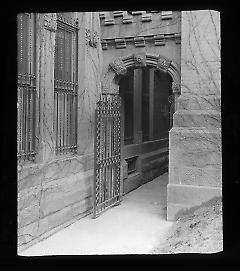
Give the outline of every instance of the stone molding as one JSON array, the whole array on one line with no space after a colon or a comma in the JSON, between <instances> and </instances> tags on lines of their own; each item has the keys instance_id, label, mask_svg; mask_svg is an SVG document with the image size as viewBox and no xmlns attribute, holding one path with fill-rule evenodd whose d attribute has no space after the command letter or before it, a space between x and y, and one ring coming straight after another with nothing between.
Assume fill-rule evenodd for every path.
<instances>
[{"instance_id":1,"label":"stone molding","mask_svg":"<svg viewBox=\"0 0 240 271\"><path fill-rule=\"evenodd\" d=\"M113 11L111 16L109 11L104 11L106 12L99 12L99 18L104 21L104 25L106 26L115 24L115 18L117 18L122 17L123 19L122 23L124 24L127 23L132 23L134 17L138 17L139 18L141 22L151 22L152 20L152 14L154 14L158 15L160 20L169 20L173 18L173 12L171 11L133 11L129 12L123 11Z\"/></svg>"},{"instance_id":2,"label":"stone molding","mask_svg":"<svg viewBox=\"0 0 240 271\"><path fill-rule=\"evenodd\" d=\"M141 67L148 66L157 68L162 71L169 73L176 85L180 84L180 67L173 61L163 56L147 53L140 53L138 54L133 54L118 58L111 62L107 68L105 73L102 78L101 86L102 90L106 90L109 92L117 92L119 87L118 84L119 77L116 77L116 75L124 75L127 71L128 68Z\"/></svg>"},{"instance_id":3,"label":"stone molding","mask_svg":"<svg viewBox=\"0 0 240 271\"><path fill-rule=\"evenodd\" d=\"M174 33L172 34L164 34L147 36L129 37L118 38L108 39L103 39L101 40L102 48L103 50L107 50L109 47L109 45L113 46L117 49L126 48L127 45L135 45L135 47L145 47L147 43L152 43L156 46L165 46L166 42L174 40L176 44L180 44L181 42L181 37L180 33Z\"/></svg>"}]
</instances>

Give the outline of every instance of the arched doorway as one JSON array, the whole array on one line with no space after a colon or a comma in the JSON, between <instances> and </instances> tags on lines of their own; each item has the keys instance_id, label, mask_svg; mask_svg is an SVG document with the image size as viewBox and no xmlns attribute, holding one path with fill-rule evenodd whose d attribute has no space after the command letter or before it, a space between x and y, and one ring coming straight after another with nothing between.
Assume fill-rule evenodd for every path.
<instances>
[{"instance_id":1,"label":"arched doorway","mask_svg":"<svg viewBox=\"0 0 240 271\"><path fill-rule=\"evenodd\" d=\"M119 94L122 99L122 128L123 142L124 146L130 145L135 143L151 141L168 137L168 133L171 127L172 123L173 106L174 104L172 100L172 79L170 75L151 67L147 67L140 69L128 69L127 73L119 79Z\"/></svg>"},{"instance_id":2,"label":"arched doorway","mask_svg":"<svg viewBox=\"0 0 240 271\"><path fill-rule=\"evenodd\" d=\"M144 53L116 59L108 66L102 80L102 92L101 96L110 96L114 95L122 97L122 106L119 113L122 119L121 124L121 132L119 138L121 137L121 149L116 151L121 153L121 162L118 169L119 171L121 166L120 181L117 186L122 191L119 195L125 194L160 175L168 168L168 158L169 132L172 120L171 117L176 105L176 98L179 94L179 88L180 74L178 66L172 61L164 57ZM95 154L95 168L96 178L100 180L100 186L95 182L97 188L101 187L104 194L104 200L100 205L104 204L106 210L106 204L112 199L107 197L107 191L108 183L114 183L119 177L115 180L114 173L108 182L108 178L100 178L97 169L102 162L106 170L109 165L105 165L105 160L110 158L99 159ZM103 119L108 108L114 108L115 104L111 102L111 97L109 100L100 98L100 105L104 105ZM108 149L106 137L97 136L96 141L102 141L105 149ZM98 188L94 193L96 199L99 197ZM108 135L109 129L104 129L105 125L102 133ZM117 129L115 124L111 130ZM96 123L97 128L102 124Z\"/></svg>"},{"instance_id":3,"label":"arched doorway","mask_svg":"<svg viewBox=\"0 0 240 271\"><path fill-rule=\"evenodd\" d=\"M172 77L167 73L150 66L139 68L129 68L126 73L120 77L118 81L119 87L119 94L122 99L121 116L121 133L122 159L125 172L123 188L123 192L126 193L167 170L168 166L168 143L169 131L172 125L172 116L174 112L174 106L172 86ZM146 169L148 166L149 170Z\"/></svg>"}]
</instances>

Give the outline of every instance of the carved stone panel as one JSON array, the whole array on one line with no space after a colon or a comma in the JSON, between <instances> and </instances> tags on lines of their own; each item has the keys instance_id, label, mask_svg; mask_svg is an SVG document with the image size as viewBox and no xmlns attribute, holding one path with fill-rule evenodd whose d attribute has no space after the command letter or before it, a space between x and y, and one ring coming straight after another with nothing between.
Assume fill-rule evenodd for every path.
<instances>
[{"instance_id":1,"label":"carved stone panel","mask_svg":"<svg viewBox=\"0 0 240 271\"><path fill-rule=\"evenodd\" d=\"M145 67L146 65L146 55L144 54L135 54L133 55L135 66L138 67Z\"/></svg>"},{"instance_id":2,"label":"carved stone panel","mask_svg":"<svg viewBox=\"0 0 240 271\"><path fill-rule=\"evenodd\" d=\"M181 94L180 93L180 84L175 82L172 82L172 89L173 93Z\"/></svg>"},{"instance_id":3,"label":"carved stone panel","mask_svg":"<svg viewBox=\"0 0 240 271\"><path fill-rule=\"evenodd\" d=\"M86 29L85 32L86 45L90 45L89 46L97 48L98 42L98 33L96 31L92 32L88 29Z\"/></svg>"},{"instance_id":4,"label":"carved stone panel","mask_svg":"<svg viewBox=\"0 0 240 271\"><path fill-rule=\"evenodd\" d=\"M170 67L171 61L161 56L159 56L157 64L157 68L161 70L166 70Z\"/></svg>"},{"instance_id":5,"label":"carved stone panel","mask_svg":"<svg viewBox=\"0 0 240 271\"><path fill-rule=\"evenodd\" d=\"M118 76L119 75L121 74L122 75L126 73L127 71L127 70L123 61L121 61L123 60L119 58L114 61L115 62L110 63L110 66Z\"/></svg>"},{"instance_id":6,"label":"carved stone panel","mask_svg":"<svg viewBox=\"0 0 240 271\"><path fill-rule=\"evenodd\" d=\"M44 28L50 31L56 32L57 28L57 18L56 13L46 13L44 16Z\"/></svg>"}]
</instances>

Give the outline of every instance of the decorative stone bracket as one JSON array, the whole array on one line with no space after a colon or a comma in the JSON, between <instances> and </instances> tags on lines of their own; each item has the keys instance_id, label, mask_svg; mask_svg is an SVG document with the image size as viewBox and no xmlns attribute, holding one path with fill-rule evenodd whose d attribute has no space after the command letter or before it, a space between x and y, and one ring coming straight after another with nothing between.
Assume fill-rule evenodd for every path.
<instances>
[{"instance_id":1,"label":"decorative stone bracket","mask_svg":"<svg viewBox=\"0 0 240 271\"><path fill-rule=\"evenodd\" d=\"M180 94L181 92L180 84L175 82L172 82L172 90L174 94Z\"/></svg>"},{"instance_id":2,"label":"decorative stone bracket","mask_svg":"<svg viewBox=\"0 0 240 271\"><path fill-rule=\"evenodd\" d=\"M119 58L114 61L115 62L110 63L110 66L114 71L117 75L124 75L127 71L126 67L124 63L121 58Z\"/></svg>"},{"instance_id":3,"label":"decorative stone bracket","mask_svg":"<svg viewBox=\"0 0 240 271\"><path fill-rule=\"evenodd\" d=\"M169 60L163 57L164 56L159 56L158 58L157 65L157 69L164 70L162 71L167 71L171 64L171 60Z\"/></svg>"},{"instance_id":4,"label":"decorative stone bracket","mask_svg":"<svg viewBox=\"0 0 240 271\"><path fill-rule=\"evenodd\" d=\"M92 47L97 48L98 42L98 35L96 31L91 32L89 29L86 29L85 34L86 41L86 45L90 45Z\"/></svg>"}]
</instances>

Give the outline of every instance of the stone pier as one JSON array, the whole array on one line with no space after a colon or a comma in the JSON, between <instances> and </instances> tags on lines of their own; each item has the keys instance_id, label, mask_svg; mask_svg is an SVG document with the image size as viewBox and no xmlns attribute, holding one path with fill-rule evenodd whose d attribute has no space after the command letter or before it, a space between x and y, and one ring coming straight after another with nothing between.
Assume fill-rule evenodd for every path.
<instances>
[{"instance_id":1,"label":"stone pier","mask_svg":"<svg viewBox=\"0 0 240 271\"><path fill-rule=\"evenodd\" d=\"M181 95L178 99L178 107L173 118L173 127L170 132L169 139L169 182L167 190L167 220L176 220L183 211L193 206L199 205L204 202L216 196L221 196L222 192L221 157L221 111L220 98L221 94L220 75L220 15L218 11L186 11L182 12L181 47Z\"/></svg>"}]
</instances>

